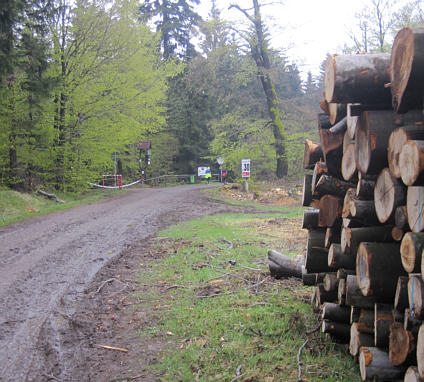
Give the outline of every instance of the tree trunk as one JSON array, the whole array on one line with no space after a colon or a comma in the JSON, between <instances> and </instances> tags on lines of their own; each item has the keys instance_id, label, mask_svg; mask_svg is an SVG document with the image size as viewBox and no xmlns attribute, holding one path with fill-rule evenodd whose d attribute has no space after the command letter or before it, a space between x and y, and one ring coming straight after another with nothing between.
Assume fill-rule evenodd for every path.
<instances>
[{"instance_id":1,"label":"tree trunk","mask_svg":"<svg viewBox=\"0 0 424 382\"><path fill-rule=\"evenodd\" d=\"M341 268L345 269L354 270L355 268L355 260L356 256L343 254L341 249L341 245L333 243L329 248L328 257L328 266L336 269Z\"/></svg>"},{"instance_id":2,"label":"tree trunk","mask_svg":"<svg viewBox=\"0 0 424 382\"><path fill-rule=\"evenodd\" d=\"M320 196L327 195L332 195L340 197L344 197L347 190L350 188L355 187L353 183L346 182L331 176L323 174L319 179L315 186L314 193Z\"/></svg>"},{"instance_id":3,"label":"tree trunk","mask_svg":"<svg viewBox=\"0 0 424 382\"><path fill-rule=\"evenodd\" d=\"M421 272L422 252L424 248L424 232L410 232L406 233L402 240L400 249L401 253L401 259L403 267L407 273L417 273Z\"/></svg>"},{"instance_id":4,"label":"tree trunk","mask_svg":"<svg viewBox=\"0 0 424 382\"><path fill-rule=\"evenodd\" d=\"M400 181L391 174L389 169L385 168L380 173L377 180L374 191L374 200L376 212L378 219L381 223L386 223L393 217L397 207L405 204L406 200L406 188Z\"/></svg>"},{"instance_id":5,"label":"tree trunk","mask_svg":"<svg viewBox=\"0 0 424 382\"><path fill-rule=\"evenodd\" d=\"M305 174L304 177L303 189L302 200L302 206L306 207L310 206L311 203L313 199L312 190L312 178L313 178L312 174Z\"/></svg>"},{"instance_id":6,"label":"tree trunk","mask_svg":"<svg viewBox=\"0 0 424 382\"><path fill-rule=\"evenodd\" d=\"M390 81L388 70L390 63L390 53L381 53L379 54L353 55L333 55L328 58L325 69L325 99L330 103L352 103L357 102L367 104L391 104L391 95L389 90L384 85Z\"/></svg>"},{"instance_id":7,"label":"tree trunk","mask_svg":"<svg viewBox=\"0 0 424 382\"><path fill-rule=\"evenodd\" d=\"M350 307L345 306L341 306L337 304L328 302L323 303L321 318L324 320L328 320L333 321L344 323L349 323L350 317Z\"/></svg>"},{"instance_id":8,"label":"tree trunk","mask_svg":"<svg viewBox=\"0 0 424 382\"><path fill-rule=\"evenodd\" d=\"M394 304L394 309L400 312L404 311L405 309L409 307L408 292L408 285L409 277L405 276L399 276L398 278L395 295Z\"/></svg>"},{"instance_id":9,"label":"tree trunk","mask_svg":"<svg viewBox=\"0 0 424 382\"><path fill-rule=\"evenodd\" d=\"M375 226L373 227L347 228L342 228L341 239L341 247L342 253L351 255L356 258L357 250L360 243L363 242L375 241L382 242L388 242L388 243L393 241L391 234L391 226Z\"/></svg>"},{"instance_id":10,"label":"tree trunk","mask_svg":"<svg viewBox=\"0 0 424 382\"><path fill-rule=\"evenodd\" d=\"M306 169L313 169L315 165L315 163L319 161L323 161L324 157L322 149L320 145L320 144L314 142L306 138L305 143L304 151L303 164L303 168Z\"/></svg>"},{"instance_id":11,"label":"tree trunk","mask_svg":"<svg viewBox=\"0 0 424 382\"><path fill-rule=\"evenodd\" d=\"M305 209L304 211L302 225L302 229L308 229L308 230L312 229L316 229L318 228L319 220L319 210L317 209Z\"/></svg>"},{"instance_id":12,"label":"tree trunk","mask_svg":"<svg viewBox=\"0 0 424 382\"><path fill-rule=\"evenodd\" d=\"M407 190L407 210L408 222L410 227L413 232L421 232L424 228L424 187L413 186L409 186Z\"/></svg>"},{"instance_id":13,"label":"tree trunk","mask_svg":"<svg viewBox=\"0 0 424 382\"><path fill-rule=\"evenodd\" d=\"M417 186L424 185L424 141L412 140L408 140L403 146L400 153L399 162L400 168L402 169L401 174L402 181L408 186Z\"/></svg>"},{"instance_id":14,"label":"tree trunk","mask_svg":"<svg viewBox=\"0 0 424 382\"><path fill-rule=\"evenodd\" d=\"M393 302L396 290L396 286L398 277L406 275L406 272L401 268L400 251L400 243L385 243L361 242L358 248L356 262L356 273L359 286L364 296L374 296L378 301L385 302Z\"/></svg>"},{"instance_id":15,"label":"tree trunk","mask_svg":"<svg viewBox=\"0 0 424 382\"><path fill-rule=\"evenodd\" d=\"M399 128L394 129L389 137L388 148L388 162L391 173L397 178L400 178L402 174L402 169L400 165L400 154L404 144L409 140L424 140L424 125L423 121L418 120L413 124Z\"/></svg>"},{"instance_id":16,"label":"tree trunk","mask_svg":"<svg viewBox=\"0 0 424 382\"><path fill-rule=\"evenodd\" d=\"M376 379L380 381L395 381L401 379L405 372L405 367L397 366L399 367L393 366L390 362L388 353L375 347L365 347L365 346L360 349L359 361L361 377L363 381Z\"/></svg>"},{"instance_id":17,"label":"tree trunk","mask_svg":"<svg viewBox=\"0 0 424 382\"><path fill-rule=\"evenodd\" d=\"M401 113L405 112L411 109L422 108L423 105L424 85L424 28L413 29L409 28L404 28L398 32L393 43L390 70L392 102L394 110Z\"/></svg>"},{"instance_id":18,"label":"tree trunk","mask_svg":"<svg viewBox=\"0 0 424 382\"><path fill-rule=\"evenodd\" d=\"M345 341L349 341L350 331L350 325L343 323L332 321L324 320L322 323L322 332L324 333L328 333L340 340Z\"/></svg>"},{"instance_id":19,"label":"tree trunk","mask_svg":"<svg viewBox=\"0 0 424 382\"><path fill-rule=\"evenodd\" d=\"M319 218L319 227L330 227L334 226L337 221L341 218L342 206L343 208L342 202L343 203L341 198L331 195L324 195L319 202L319 211L320 209Z\"/></svg>"},{"instance_id":20,"label":"tree trunk","mask_svg":"<svg viewBox=\"0 0 424 382\"><path fill-rule=\"evenodd\" d=\"M273 250L269 250L268 253L269 267L271 275L277 279L291 277L302 278L302 263L290 257L284 255L278 252Z\"/></svg>"}]
</instances>

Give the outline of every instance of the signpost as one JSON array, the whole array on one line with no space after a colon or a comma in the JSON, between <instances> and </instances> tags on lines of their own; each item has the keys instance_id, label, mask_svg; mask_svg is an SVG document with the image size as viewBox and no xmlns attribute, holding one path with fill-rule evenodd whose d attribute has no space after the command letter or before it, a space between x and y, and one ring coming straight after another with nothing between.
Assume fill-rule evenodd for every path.
<instances>
[{"instance_id":1,"label":"signpost","mask_svg":"<svg viewBox=\"0 0 424 382\"><path fill-rule=\"evenodd\" d=\"M217 157L217 162L219 166L219 172L220 178L220 182L222 182L222 165L224 162L223 158L220 156Z\"/></svg>"},{"instance_id":2,"label":"signpost","mask_svg":"<svg viewBox=\"0 0 424 382\"><path fill-rule=\"evenodd\" d=\"M250 159L242 159L241 163L242 165L242 177L246 179L245 180L243 184L243 190L244 192L248 192L248 178L250 178L250 174L251 170L250 165Z\"/></svg>"},{"instance_id":3,"label":"signpost","mask_svg":"<svg viewBox=\"0 0 424 382\"><path fill-rule=\"evenodd\" d=\"M113 152L111 155L111 157L114 162L114 184L116 188L116 172L117 162L120 156L120 153L118 152Z\"/></svg>"}]
</instances>

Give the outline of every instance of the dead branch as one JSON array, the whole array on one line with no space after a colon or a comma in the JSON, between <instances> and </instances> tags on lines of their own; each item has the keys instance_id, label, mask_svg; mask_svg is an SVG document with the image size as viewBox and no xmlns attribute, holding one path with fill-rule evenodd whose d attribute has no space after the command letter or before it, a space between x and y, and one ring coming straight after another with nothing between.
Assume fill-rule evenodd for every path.
<instances>
[{"instance_id":1,"label":"dead branch","mask_svg":"<svg viewBox=\"0 0 424 382\"><path fill-rule=\"evenodd\" d=\"M234 249L232 248L234 247L232 242L224 238L223 237L222 241L230 245L229 246L227 249L228 250Z\"/></svg>"},{"instance_id":2,"label":"dead branch","mask_svg":"<svg viewBox=\"0 0 424 382\"><path fill-rule=\"evenodd\" d=\"M116 281L126 286L127 287L129 286L125 283L115 278L110 278L110 279L103 281L99 287L96 292L96 294L98 294L104 286L108 283L113 282L111 281Z\"/></svg>"},{"instance_id":3,"label":"dead branch","mask_svg":"<svg viewBox=\"0 0 424 382\"><path fill-rule=\"evenodd\" d=\"M174 285L170 286L165 289L166 291L177 288L186 288L186 286L180 285Z\"/></svg>"},{"instance_id":4,"label":"dead branch","mask_svg":"<svg viewBox=\"0 0 424 382\"><path fill-rule=\"evenodd\" d=\"M309 337L301 346L298 351L297 355L298 371L298 381L301 382L303 381L302 376L302 366L303 364L300 359L301 355L301 353L303 349L307 344L309 341Z\"/></svg>"}]
</instances>

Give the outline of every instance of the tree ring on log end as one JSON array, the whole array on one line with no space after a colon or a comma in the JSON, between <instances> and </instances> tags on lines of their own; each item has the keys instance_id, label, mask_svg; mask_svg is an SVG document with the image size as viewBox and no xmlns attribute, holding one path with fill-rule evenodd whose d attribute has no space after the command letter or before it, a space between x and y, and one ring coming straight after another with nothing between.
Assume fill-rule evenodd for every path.
<instances>
[{"instance_id":1,"label":"tree ring on log end","mask_svg":"<svg viewBox=\"0 0 424 382\"><path fill-rule=\"evenodd\" d=\"M408 83L411 72L414 56L414 34L412 28L404 28L397 34L392 47L390 68L392 101L394 110L398 111L402 102L402 98Z\"/></svg>"},{"instance_id":2,"label":"tree ring on log end","mask_svg":"<svg viewBox=\"0 0 424 382\"><path fill-rule=\"evenodd\" d=\"M330 103L333 97L335 78L336 77L335 70L335 55L331 55L327 60L325 68L324 88L325 96L325 100Z\"/></svg>"},{"instance_id":3,"label":"tree ring on log end","mask_svg":"<svg viewBox=\"0 0 424 382\"><path fill-rule=\"evenodd\" d=\"M401 253L401 259L404 270L409 273L413 272L418 254L416 252L416 248L414 239L413 235L419 234L410 232L405 234L402 240L400 249ZM423 235L422 233L418 235Z\"/></svg>"},{"instance_id":4,"label":"tree ring on log end","mask_svg":"<svg viewBox=\"0 0 424 382\"><path fill-rule=\"evenodd\" d=\"M409 186L407 192L407 210L408 222L410 227L413 232L421 232L424 228L424 187L413 186Z\"/></svg>"},{"instance_id":5,"label":"tree ring on log end","mask_svg":"<svg viewBox=\"0 0 424 382\"><path fill-rule=\"evenodd\" d=\"M395 186L389 170L388 168L384 168L378 176L374 191L374 199L376 214L378 219L382 224L388 221L394 212L393 208L395 203Z\"/></svg>"},{"instance_id":6,"label":"tree ring on log end","mask_svg":"<svg viewBox=\"0 0 424 382\"><path fill-rule=\"evenodd\" d=\"M391 133L389 137L388 148L388 162L390 170L396 178L400 178L402 174L400 166L400 153L402 149L404 144L407 142L408 138L406 132L401 128L397 128Z\"/></svg>"},{"instance_id":7,"label":"tree ring on log end","mask_svg":"<svg viewBox=\"0 0 424 382\"><path fill-rule=\"evenodd\" d=\"M371 141L369 135L368 122L367 113L364 111L358 119L356 127L355 138L355 157L358 170L364 175L367 174L368 168L370 164L371 152Z\"/></svg>"},{"instance_id":8,"label":"tree ring on log end","mask_svg":"<svg viewBox=\"0 0 424 382\"><path fill-rule=\"evenodd\" d=\"M414 141L408 140L403 146L400 153L399 163L402 169L401 172L401 176L402 180L405 184L410 186L414 184L420 174L421 167L421 156L420 149Z\"/></svg>"},{"instance_id":9,"label":"tree ring on log end","mask_svg":"<svg viewBox=\"0 0 424 382\"><path fill-rule=\"evenodd\" d=\"M372 295L371 285L371 281L369 268L371 260L371 253L368 249L365 243L360 243L357 253L356 264L356 272L358 285L361 291L364 296L368 296Z\"/></svg>"}]
</instances>

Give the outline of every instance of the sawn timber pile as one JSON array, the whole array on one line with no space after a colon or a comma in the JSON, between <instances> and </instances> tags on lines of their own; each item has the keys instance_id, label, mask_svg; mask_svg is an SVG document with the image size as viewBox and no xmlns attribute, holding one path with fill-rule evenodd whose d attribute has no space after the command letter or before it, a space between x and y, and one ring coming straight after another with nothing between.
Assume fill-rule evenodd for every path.
<instances>
[{"instance_id":1,"label":"sawn timber pile","mask_svg":"<svg viewBox=\"0 0 424 382\"><path fill-rule=\"evenodd\" d=\"M303 205L313 207L304 211L304 228L308 230L308 241L305 258L303 279L305 284L315 285L312 301L323 315L322 331L342 342L348 343L350 353L358 360L362 379L424 381L424 264L422 260L424 247L424 122L423 107L424 85L424 29L403 28L396 36L391 53L352 55L332 55L326 63L324 100L320 103L324 113L318 115L319 143L306 140L303 167L312 171L304 177Z\"/></svg>"}]
</instances>

